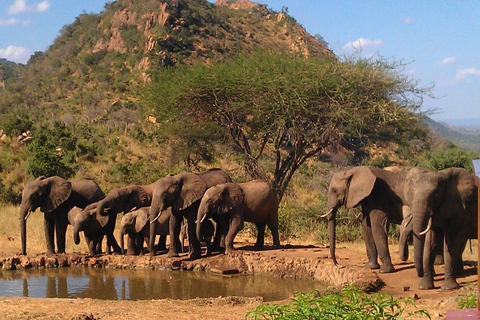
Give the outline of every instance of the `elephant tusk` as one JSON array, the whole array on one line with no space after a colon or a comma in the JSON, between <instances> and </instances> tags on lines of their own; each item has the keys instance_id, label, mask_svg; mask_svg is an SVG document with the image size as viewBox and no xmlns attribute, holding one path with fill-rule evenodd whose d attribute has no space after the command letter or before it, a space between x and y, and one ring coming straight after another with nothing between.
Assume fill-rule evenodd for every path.
<instances>
[{"instance_id":1,"label":"elephant tusk","mask_svg":"<svg viewBox=\"0 0 480 320\"><path fill-rule=\"evenodd\" d=\"M151 221L150 220L150 224L152 224L156 222L159 218L161 215L163 211L160 211L156 217Z\"/></svg>"},{"instance_id":2,"label":"elephant tusk","mask_svg":"<svg viewBox=\"0 0 480 320\"><path fill-rule=\"evenodd\" d=\"M413 216L410 215L405 222L403 226L403 227L405 230L410 223L411 223Z\"/></svg>"},{"instance_id":3,"label":"elephant tusk","mask_svg":"<svg viewBox=\"0 0 480 320\"><path fill-rule=\"evenodd\" d=\"M30 215L32 212L33 211L28 211L28 212L24 219L27 220Z\"/></svg>"},{"instance_id":4,"label":"elephant tusk","mask_svg":"<svg viewBox=\"0 0 480 320\"><path fill-rule=\"evenodd\" d=\"M334 209L333 208L331 209L326 213L322 215L321 214L321 218L325 218L326 217L332 213Z\"/></svg>"},{"instance_id":5,"label":"elephant tusk","mask_svg":"<svg viewBox=\"0 0 480 320\"><path fill-rule=\"evenodd\" d=\"M420 232L419 236L420 235L422 236L424 235L431 230L432 219L430 218L426 229L424 231Z\"/></svg>"},{"instance_id":6,"label":"elephant tusk","mask_svg":"<svg viewBox=\"0 0 480 320\"><path fill-rule=\"evenodd\" d=\"M205 214L202 218L200 222L201 223L203 223L206 218L207 215Z\"/></svg>"}]
</instances>

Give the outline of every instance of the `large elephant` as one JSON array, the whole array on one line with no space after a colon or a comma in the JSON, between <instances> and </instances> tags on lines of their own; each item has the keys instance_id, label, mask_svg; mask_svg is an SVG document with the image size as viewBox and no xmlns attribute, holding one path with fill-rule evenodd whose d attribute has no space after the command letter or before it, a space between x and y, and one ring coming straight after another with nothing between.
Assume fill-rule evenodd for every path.
<instances>
[{"instance_id":1,"label":"large elephant","mask_svg":"<svg viewBox=\"0 0 480 320\"><path fill-rule=\"evenodd\" d=\"M49 177L41 176L35 180L27 183L22 194L22 200L20 208L20 223L22 247L22 254L26 256L26 243L27 239L26 230L26 221L30 213L34 211L38 208L44 213L44 223L46 242L46 254L55 254L54 234L56 233L58 253L65 253L65 237L68 220L67 216L70 209L75 206L84 208L91 203L101 200L105 195L98 185L92 179L80 179L69 181L58 176L53 176Z\"/></svg>"},{"instance_id":2,"label":"large elephant","mask_svg":"<svg viewBox=\"0 0 480 320\"><path fill-rule=\"evenodd\" d=\"M411 211L413 232L414 256L415 267L420 280L418 289L433 289L434 263L439 242L443 237L443 249L445 276L442 289L455 289L459 287L456 279L461 261L461 256L468 238L476 237L478 232L477 227L478 193L474 177L463 168L449 168L435 173L428 170L419 168L413 168L408 173L406 180L405 197Z\"/></svg>"},{"instance_id":3,"label":"large elephant","mask_svg":"<svg viewBox=\"0 0 480 320\"><path fill-rule=\"evenodd\" d=\"M142 253L143 245L144 241L148 246L150 235L150 222L149 224L150 207L144 207L131 211L123 215L120 222L119 235L121 252L124 254L124 236L128 234L127 247L127 255L139 254ZM169 222L171 215L171 208L169 208L159 219L155 221L156 230L156 234L161 236L156 249L162 250L166 250L166 237L169 233Z\"/></svg>"},{"instance_id":4,"label":"large elephant","mask_svg":"<svg viewBox=\"0 0 480 320\"><path fill-rule=\"evenodd\" d=\"M155 183L150 214L150 235L149 248L150 254L154 255L154 248L155 226L153 222L159 218L168 207L172 207L172 214L169 227L170 243L168 256L177 256L181 251L181 244L179 238L181 223L184 216L187 219L189 236L191 249L189 253L189 259L197 259L201 257L201 252L200 243L196 237L195 226L195 222L200 201L204 193L209 187L222 183L231 182L231 179L225 171L215 168L200 173L182 172L176 175L169 175L160 179ZM219 243L219 238L221 235L218 231L215 237L215 243ZM217 227L217 231L222 228Z\"/></svg>"},{"instance_id":5,"label":"large elephant","mask_svg":"<svg viewBox=\"0 0 480 320\"><path fill-rule=\"evenodd\" d=\"M280 247L278 228L278 206L279 206L277 194L272 190L266 182L259 180L252 181L238 184L234 183L226 183L217 185L207 189L201 200L198 211L196 229L198 238L201 239L201 224L206 217L217 215L227 215L229 218L229 225L228 232L225 239L226 253L231 253L234 249L234 239L236 235L243 227L245 221L255 223L258 230L257 240L255 246L258 249L263 248L264 240L265 226L268 225L273 237L273 243L274 247Z\"/></svg>"},{"instance_id":6,"label":"large elephant","mask_svg":"<svg viewBox=\"0 0 480 320\"><path fill-rule=\"evenodd\" d=\"M362 222L362 229L368 260L365 266L372 269L380 268L380 272L387 273L394 271L388 246L387 232L390 223L401 224L403 217L403 213L406 209L404 205L404 187L407 171L398 169L393 171L364 166L358 166L345 171L335 173L332 178L328 189L327 212L324 216L328 217L328 225L330 252L333 262L337 264L335 256L335 238L336 214L339 207L353 208L361 205L363 217ZM378 257L382 263L381 267L378 263Z\"/></svg>"}]
</instances>

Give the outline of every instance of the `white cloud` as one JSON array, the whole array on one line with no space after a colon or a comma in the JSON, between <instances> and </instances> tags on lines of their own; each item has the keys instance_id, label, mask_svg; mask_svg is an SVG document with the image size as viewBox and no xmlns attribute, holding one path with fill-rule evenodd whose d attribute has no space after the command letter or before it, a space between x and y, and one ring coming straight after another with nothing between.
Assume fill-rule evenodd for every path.
<instances>
[{"instance_id":1,"label":"white cloud","mask_svg":"<svg viewBox=\"0 0 480 320\"><path fill-rule=\"evenodd\" d=\"M17 19L15 18L7 19L9 20L4 20L0 18L0 26L11 25L15 25L20 23L21 22Z\"/></svg>"},{"instance_id":2,"label":"white cloud","mask_svg":"<svg viewBox=\"0 0 480 320\"><path fill-rule=\"evenodd\" d=\"M15 14L23 12L41 12L45 11L49 8L51 4L48 0L44 0L44 1L36 5L27 5L26 0L15 0L13 4L9 7L8 13L11 14Z\"/></svg>"},{"instance_id":3,"label":"white cloud","mask_svg":"<svg viewBox=\"0 0 480 320\"><path fill-rule=\"evenodd\" d=\"M356 51L368 51L373 50L382 46L384 41L380 40L373 40L362 37L358 39L347 43L342 47L345 51L349 52Z\"/></svg>"},{"instance_id":4,"label":"white cloud","mask_svg":"<svg viewBox=\"0 0 480 320\"><path fill-rule=\"evenodd\" d=\"M11 45L4 49L0 48L0 58L4 58L11 61L22 63L26 63L30 57L30 52L27 48L23 47L19 47L12 45Z\"/></svg>"},{"instance_id":5,"label":"white cloud","mask_svg":"<svg viewBox=\"0 0 480 320\"><path fill-rule=\"evenodd\" d=\"M441 60L437 61L437 64L448 64L452 63L456 61L456 57L454 56L450 57L448 57Z\"/></svg>"},{"instance_id":6,"label":"white cloud","mask_svg":"<svg viewBox=\"0 0 480 320\"><path fill-rule=\"evenodd\" d=\"M404 23L408 24L412 24L414 23L414 19L410 17L407 17L404 19Z\"/></svg>"},{"instance_id":7,"label":"white cloud","mask_svg":"<svg viewBox=\"0 0 480 320\"><path fill-rule=\"evenodd\" d=\"M463 69L457 69L456 80L462 80L466 79L471 76L480 76L480 70L475 67L471 67L473 68Z\"/></svg>"}]
</instances>

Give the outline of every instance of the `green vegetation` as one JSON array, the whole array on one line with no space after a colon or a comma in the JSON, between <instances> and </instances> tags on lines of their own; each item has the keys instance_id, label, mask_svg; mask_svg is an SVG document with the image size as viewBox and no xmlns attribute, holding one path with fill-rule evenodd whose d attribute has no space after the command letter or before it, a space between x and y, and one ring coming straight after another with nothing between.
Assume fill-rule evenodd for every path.
<instances>
[{"instance_id":1,"label":"green vegetation","mask_svg":"<svg viewBox=\"0 0 480 320\"><path fill-rule=\"evenodd\" d=\"M298 293L292 298L291 302L285 305L270 304L263 304L250 311L245 318L250 319L286 319L284 320L306 319L406 319L412 316L418 317L421 316L430 319L428 312L424 310L417 310L410 312L405 316L405 307L410 306L415 306L412 299L402 298L396 300L390 295L377 293L369 294L364 293L360 289L350 286L337 291L324 292L314 291L306 293Z\"/></svg>"},{"instance_id":2,"label":"green vegetation","mask_svg":"<svg viewBox=\"0 0 480 320\"><path fill-rule=\"evenodd\" d=\"M197 134L197 130L191 128L217 125L231 144L243 157L245 170L250 176L270 181L282 199L295 172L306 161L331 148L339 148L347 137L361 145L390 141L401 144L413 138L420 138L417 124L418 98L429 93L429 88L422 88L397 72L398 64L383 61L355 60L339 61L335 59L313 57L306 59L302 56L291 54L258 53L251 55L238 55L230 60L208 65L200 64L172 69L160 74L146 90L146 109L155 114L161 121L175 125L181 131ZM265 157L272 160L262 163ZM184 121L176 122L181 117Z\"/></svg>"}]
</instances>

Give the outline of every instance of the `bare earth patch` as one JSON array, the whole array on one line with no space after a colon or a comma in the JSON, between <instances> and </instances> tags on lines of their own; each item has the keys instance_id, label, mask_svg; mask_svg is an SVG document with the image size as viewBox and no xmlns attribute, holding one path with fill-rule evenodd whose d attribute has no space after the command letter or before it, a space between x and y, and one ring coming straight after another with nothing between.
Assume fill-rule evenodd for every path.
<instances>
[{"instance_id":1,"label":"bare earth patch","mask_svg":"<svg viewBox=\"0 0 480 320\"><path fill-rule=\"evenodd\" d=\"M230 255L216 255L190 262L184 255L177 258L169 258L165 255L132 257L116 255L89 257L78 254L71 254L46 257L40 252L24 257L18 255L18 248L3 247L0 252L0 264L5 273L11 268L80 265L92 265L109 268L139 268L196 270L219 273L235 270L245 274L267 274L282 277L294 277L325 281L335 286L356 283L374 290L391 294L395 297L413 297L418 307L429 311L433 319L444 318L447 310L455 309L461 296L473 291L477 283L476 268L477 263L468 256L464 275L458 279L463 288L446 292L439 289L422 291L416 289L418 280L412 262L401 263L394 247L391 252L397 272L390 274L382 274L363 268L366 258L363 246L348 245L338 248L337 255L340 266L334 266L328 256L328 248L321 246L286 245L284 249L274 250L252 251L247 242L235 245L239 250ZM247 312L263 302L261 298L223 297L187 300L187 301L167 299L142 301L110 301L90 299L28 298L0 297L0 319L124 319L152 317L161 317L165 319L244 319ZM443 267L437 266L436 286L440 287L443 276Z\"/></svg>"}]
</instances>

